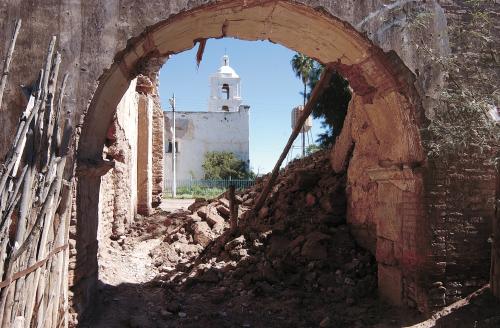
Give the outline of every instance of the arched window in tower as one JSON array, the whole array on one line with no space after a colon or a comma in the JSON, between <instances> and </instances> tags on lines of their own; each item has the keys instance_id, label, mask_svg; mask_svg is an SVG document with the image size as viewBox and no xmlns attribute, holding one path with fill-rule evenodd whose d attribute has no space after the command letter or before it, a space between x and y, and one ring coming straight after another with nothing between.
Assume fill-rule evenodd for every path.
<instances>
[{"instance_id":1,"label":"arched window in tower","mask_svg":"<svg viewBox=\"0 0 500 328\"><path fill-rule=\"evenodd\" d=\"M222 90L223 96L224 94L226 95L226 99L230 100L229 99L229 85L225 83L224 85L223 83Z\"/></svg>"},{"instance_id":2,"label":"arched window in tower","mask_svg":"<svg viewBox=\"0 0 500 328\"><path fill-rule=\"evenodd\" d=\"M222 107L222 111L229 111L229 107L225 105L223 106Z\"/></svg>"}]
</instances>

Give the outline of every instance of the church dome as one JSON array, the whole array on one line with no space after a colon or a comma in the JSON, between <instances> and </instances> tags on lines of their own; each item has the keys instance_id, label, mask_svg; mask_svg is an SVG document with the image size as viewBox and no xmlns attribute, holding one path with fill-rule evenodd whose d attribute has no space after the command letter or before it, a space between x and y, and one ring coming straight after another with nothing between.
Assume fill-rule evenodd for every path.
<instances>
[{"instance_id":1,"label":"church dome","mask_svg":"<svg viewBox=\"0 0 500 328\"><path fill-rule=\"evenodd\" d=\"M224 55L222 59L222 66L218 69L217 74L217 75L221 75L223 77L228 77L237 78L239 77L237 73L235 72L233 68L229 66L229 57L226 55Z\"/></svg>"}]
</instances>

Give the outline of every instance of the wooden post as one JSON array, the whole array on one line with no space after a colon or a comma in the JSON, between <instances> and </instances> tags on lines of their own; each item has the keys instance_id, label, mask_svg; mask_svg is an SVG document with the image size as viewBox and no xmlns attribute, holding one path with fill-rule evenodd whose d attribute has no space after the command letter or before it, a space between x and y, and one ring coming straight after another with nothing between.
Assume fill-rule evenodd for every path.
<instances>
[{"instance_id":1,"label":"wooden post","mask_svg":"<svg viewBox=\"0 0 500 328\"><path fill-rule=\"evenodd\" d=\"M66 159L73 132L69 111L60 119L64 90L67 80L66 75L61 88L56 109L55 104L60 58L59 54L54 55L56 39L52 38L49 47L45 64L45 70L41 71L38 87L34 88L13 139L13 144L5 162L4 169L0 173L0 264L0 282L0 327L31 327L54 326L59 323L65 324L67 320L64 311L67 307L67 269L70 199L67 195L72 189L71 183L74 170L66 170ZM13 217L17 218L15 234L11 234ZM13 246L7 250L6 244Z\"/></svg>"},{"instance_id":2,"label":"wooden post","mask_svg":"<svg viewBox=\"0 0 500 328\"><path fill-rule=\"evenodd\" d=\"M235 192L235 186L230 184L229 189L229 196L230 216L230 225L231 231L235 231L237 229L238 225L238 205L236 201Z\"/></svg>"},{"instance_id":3,"label":"wooden post","mask_svg":"<svg viewBox=\"0 0 500 328\"><path fill-rule=\"evenodd\" d=\"M22 23L22 19L19 19L16 24L12 39L11 40L8 52L7 53L6 58L4 63L2 75L0 83L0 112L2 106L3 96L9 73L10 69L10 63L11 63L14 50L18 34Z\"/></svg>"},{"instance_id":4,"label":"wooden post","mask_svg":"<svg viewBox=\"0 0 500 328\"><path fill-rule=\"evenodd\" d=\"M313 91L309 100L304 108L303 112L296 124L289 139L278 160L267 183L259 197L252 212L255 216L263 206L268 195L277 178L281 166L295 140L301 131L305 122L311 113L316 103L324 90L329 84L333 70L331 65L327 65Z\"/></svg>"},{"instance_id":5,"label":"wooden post","mask_svg":"<svg viewBox=\"0 0 500 328\"><path fill-rule=\"evenodd\" d=\"M19 316L17 317L16 317L14 321L13 328L24 328L25 322L25 321L24 317L20 316Z\"/></svg>"}]
</instances>

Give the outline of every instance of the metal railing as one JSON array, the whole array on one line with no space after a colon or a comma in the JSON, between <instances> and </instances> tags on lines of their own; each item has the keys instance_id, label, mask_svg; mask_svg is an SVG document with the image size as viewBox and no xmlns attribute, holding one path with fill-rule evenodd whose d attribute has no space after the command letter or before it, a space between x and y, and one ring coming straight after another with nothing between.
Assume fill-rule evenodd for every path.
<instances>
[{"instance_id":1,"label":"metal railing","mask_svg":"<svg viewBox=\"0 0 500 328\"><path fill-rule=\"evenodd\" d=\"M209 180L201 179L203 180L193 179L177 179L177 190L181 190L191 191L195 189L223 189L225 190L229 188L229 186L234 185L237 190L248 188L255 184L255 180L251 180L245 179L246 180L235 179L213 180ZM172 187L172 180L165 180L164 187L166 192L171 191Z\"/></svg>"}]
</instances>

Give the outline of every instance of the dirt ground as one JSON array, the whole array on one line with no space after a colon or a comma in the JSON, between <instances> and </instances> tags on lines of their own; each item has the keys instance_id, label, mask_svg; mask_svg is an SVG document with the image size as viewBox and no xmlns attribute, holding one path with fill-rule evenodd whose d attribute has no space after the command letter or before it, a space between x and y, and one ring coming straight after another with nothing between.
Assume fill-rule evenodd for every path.
<instances>
[{"instance_id":1,"label":"dirt ground","mask_svg":"<svg viewBox=\"0 0 500 328\"><path fill-rule=\"evenodd\" d=\"M229 278L221 279L218 271L212 271L191 279L182 278L180 283L169 282L166 276L171 277L177 273L187 274L189 264L180 264L166 275L161 273L154 261L153 250L162 242L162 238L155 236L156 231L152 231L147 237L137 230L120 245L114 241L107 253L111 256L101 259L101 284L93 318L80 326L85 327L257 327L399 327L405 324L411 324L423 320L418 314L412 311L406 312L389 306L378 299L375 292L360 300L348 299L339 291L332 291L321 292L316 286L292 282L274 283L258 282L249 286ZM160 223L169 218L169 214L164 213L149 219L149 224L156 222Z\"/></svg>"},{"instance_id":2,"label":"dirt ground","mask_svg":"<svg viewBox=\"0 0 500 328\"><path fill-rule=\"evenodd\" d=\"M449 313L430 321L413 311L400 309L389 306L377 298L376 292L358 300L344 300L334 293L319 291L306 285L289 286L280 284L275 285L263 284L249 290L234 281L207 277L201 279L187 280L179 284L173 284L165 281L155 263L151 253L162 241L153 234L149 240L139 236L127 238L122 247L117 243L110 250L110 255L102 272L103 277L92 318L80 326L83 327L109 328L118 327L215 327L379 327L406 327L413 326L417 328L436 327L450 328L461 327L500 327L500 303L493 298L487 289ZM170 273L183 272L186 268L180 265ZM162 221L164 217L156 216L154 220Z\"/></svg>"},{"instance_id":3,"label":"dirt ground","mask_svg":"<svg viewBox=\"0 0 500 328\"><path fill-rule=\"evenodd\" d=\"M160 206L160 209L164 211L173 212L179 211L181 210L186 211L190 205L194 203L196 199L179 199L165 198Z\"/></svg>"}]
</instances>

